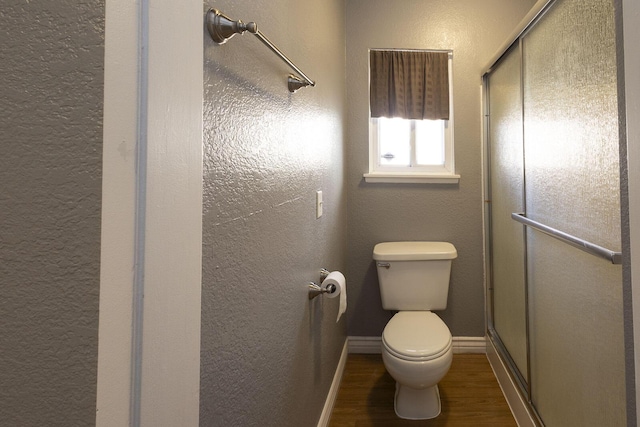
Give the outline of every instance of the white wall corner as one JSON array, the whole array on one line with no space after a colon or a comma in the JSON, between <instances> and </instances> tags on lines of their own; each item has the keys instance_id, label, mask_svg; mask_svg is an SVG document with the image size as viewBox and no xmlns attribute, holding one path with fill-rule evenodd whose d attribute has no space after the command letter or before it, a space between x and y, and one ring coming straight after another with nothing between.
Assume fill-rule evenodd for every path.
<instances>
[{"instance_id":1,"label":"white wall corner","mask_svg":"<svg viewBox=\"0 0 640 427\"><path fill-rule=\"evenodd\" d=\"M138 90L138 37L139 29L138 10L135 2L117 1L107 1L105 7L105 61L104 84L103 147L101 254L97 390L96 413L96 426L101 427L129 425L131 401L132 312L135 262L136 180L136 162L138 113L136 94Z\"/></svg>"},{"instance_id":2,"label":"white wall corner","mask_svg":"<svg viewBox=\"0 0 640 427\"><path fill-rule=\"evenodd\" d=\"M200 309L202 242L202 79L203 67L202 2L191 0L177 3L166 0L133 2L115 0L106 2L102 223L99 343L96 426L128 425L157 426L197 426L199 421Z\"/></svg>"}]
</instances>

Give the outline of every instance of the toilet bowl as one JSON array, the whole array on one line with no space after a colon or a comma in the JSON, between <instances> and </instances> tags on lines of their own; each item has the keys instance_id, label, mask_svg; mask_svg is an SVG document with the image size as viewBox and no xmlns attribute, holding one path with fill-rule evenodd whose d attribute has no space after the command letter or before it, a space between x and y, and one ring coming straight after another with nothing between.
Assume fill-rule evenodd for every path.
<instances>
[{"instance_id":1,"label":"toilet bowl","mask_svg":"<svg viewBox=\"0 0 640 427\"><path fill-rule=\"evenodd\" d=\"M444 310L447 304L451 262L457 255L456 247L446 242L388 242L376 244L373 257L376 262L383 308L398 311L386 325L382 335L382 355L385 368L396 381L394 404L396 414L401 418L414 420L435 418L441 413L441 406L438 384L448 371L452 361L452 336L447 326L432 310Z\"/></svg>"},{"instance_id":2,"label":"toilet bowl","mask_svg":"<svg viewBox=\"0 0 640 427\"><path fill-rule=\"evenodd\" d=\"M440 413L441 407L438 387L437 385L449 370L452 360L452 339L448 328L437 315L431 312L409 311L396 313L386 326L382 338L382 355L385 368L396 381L396 389L394 401L395 412L401 418L416 420L436 418Z\"/></svg>"}]
</instances>

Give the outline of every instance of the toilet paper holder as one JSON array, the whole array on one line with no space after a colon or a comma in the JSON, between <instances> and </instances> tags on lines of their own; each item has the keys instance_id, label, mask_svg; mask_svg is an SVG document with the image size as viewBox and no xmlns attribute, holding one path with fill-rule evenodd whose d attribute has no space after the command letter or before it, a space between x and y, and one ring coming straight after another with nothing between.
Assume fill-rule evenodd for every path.
<instances>
[{"instance_id":1,"label":"toilet paper holder","mask_svg":"<svg viewBox=\"0 0 640 427\"><path fill-rule=\"evenodd\" d=\"M314 282L308 282L308 297L310 301L319 295L324 293L333 294L336 290L336 285L331 284L326 287L322 287ZM320 272L320 284L322 284L330 272L323 268Z\"/></svg>"}]
</instances>

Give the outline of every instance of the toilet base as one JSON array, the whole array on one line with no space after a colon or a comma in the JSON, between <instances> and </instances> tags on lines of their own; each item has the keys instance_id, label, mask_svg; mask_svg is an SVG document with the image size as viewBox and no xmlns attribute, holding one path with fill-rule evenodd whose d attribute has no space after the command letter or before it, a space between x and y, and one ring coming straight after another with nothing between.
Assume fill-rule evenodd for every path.
<instances>
[{"instance_id":1,"label":"toilet base","mask_svg":"<svg viewBox=\"0 0 640 427\"><path fill-rule=\"evenodd\" d=\"M396 389L394 403L396 415L401 418L412 420L422 420L435 418L441 413L441 405L439 391L437 385L424 389L415 389L405 386L403 386L396 382Z\"/></svg>"}]
</instances>

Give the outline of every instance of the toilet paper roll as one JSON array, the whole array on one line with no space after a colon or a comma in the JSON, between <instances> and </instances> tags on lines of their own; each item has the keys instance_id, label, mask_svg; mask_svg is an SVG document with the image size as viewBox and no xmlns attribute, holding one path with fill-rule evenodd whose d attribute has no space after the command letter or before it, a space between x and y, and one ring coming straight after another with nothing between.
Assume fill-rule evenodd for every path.
<instances>
[{"instance_id":1,"label":"toilet paper roll","mask_svg":"<svg viewBox=\"0 0 640 427\"><path fill-rule=\"evenodd\" d=\"M325 278L322 284L323 288L327 289L326 288L331 285L335 285L335 291L332 293L328 293L325 295L329 298L333 298L340 297L339 308L336 323L340 320L340 318L346 311L347 305L346 284L346 280L344 276L341 272L337 271L333 271Z\"/></svg>"}]
</instances>

